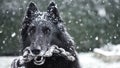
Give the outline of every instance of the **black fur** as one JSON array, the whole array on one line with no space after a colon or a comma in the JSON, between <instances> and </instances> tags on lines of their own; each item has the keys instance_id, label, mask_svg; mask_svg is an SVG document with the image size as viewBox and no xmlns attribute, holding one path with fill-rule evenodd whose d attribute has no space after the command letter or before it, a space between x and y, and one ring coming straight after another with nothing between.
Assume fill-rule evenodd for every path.
<instances>
[{"instance_id":1,"label":"black fur","mask_svg":"<svg viewBox=\"0 0 120 68\"><path fill-rule=\"evenodd\" d=\"M65 51L67 51L71 53L75 58L75 61L70 61L61 56L55 54L54 53L52 57L48 57L43 65L36 65L32 62L35 60L33 60L27 63L25 63L25 68L80 68L78 60L76 53L74 41L71 38L71 37L66 30L66 29L62 20L60 17L58 10L55 3L53 2L50 3L47 9L47 12L43 13L38 10L36 6L33 2L31 2L28 8L26 15L24 19L24 21L22 25L22 33L21 31L22 39L23 49L24 49L28 46L30 46L33 50L38 48L39 47L43 48L40 50L45 50L46 52L48 48L52 45L56 45L61 48L65 49Z\"/></svg>"}]
</instances>

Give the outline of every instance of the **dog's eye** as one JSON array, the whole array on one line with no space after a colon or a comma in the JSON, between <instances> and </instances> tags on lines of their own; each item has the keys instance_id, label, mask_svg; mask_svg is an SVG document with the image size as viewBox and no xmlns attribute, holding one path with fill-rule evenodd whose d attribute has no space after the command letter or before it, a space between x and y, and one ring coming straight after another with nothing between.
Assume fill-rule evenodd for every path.
<instances>
[{"instance_id":1,"label":"dog's eye","mask_svg":"<svg viewBox=\"0 0 120 68\"><path fill-rule=\"evenodd\" d=\"M35 32L36 28L34 27L36 26L31 26L29 30L28 30L30 34L36 33Z\"/></svg>"},{"instance_id":2,"label":"dog's eye","mask_svg":"<svg viewBox=\"0 0 120 68\"><path fill-rule=\"evenodd\" d=\"M51 33L50 32L50 28L49 28L45 26L45 27L42 28L42 32L45 34Z\"/></svg>"}]
</instances>

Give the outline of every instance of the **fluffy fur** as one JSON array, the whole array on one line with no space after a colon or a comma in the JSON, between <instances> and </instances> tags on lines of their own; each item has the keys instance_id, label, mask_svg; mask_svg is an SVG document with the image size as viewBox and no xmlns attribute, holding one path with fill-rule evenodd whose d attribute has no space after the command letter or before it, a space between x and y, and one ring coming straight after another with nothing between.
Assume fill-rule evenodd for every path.
<instances>
[{"instance_id":1,"label":"fluffy fur","mask_svg":"<svg viewBox=\"0 0 120 68\"><path fill-rule=\"evenodd\" d=\"M66 51L70 52L72 56L76 57L75 58L75 61L70 61L61 56L57 55L58 54L54 54L50 57L47 57L45 63L42 65L36 65L32 62L35 60L33 60L29 62L25 63L25 68L80 68L77 56L74 42L71 37L68 33L64 25L64 23L59 15L59 13L55 3L54 2L50 2L50 3L47 9L47 12L40 12L36 6L33 2L31 2L28 8L24 21L22 25L22 32L21 32L23 48L24 49L29 46L31 46L32 49L36 48L38 45L42 48L44 49L42 50L46 50L52 45L56 45L61 48L62 48ZM39 36L41 35L42 37ZM37 41L36 39L37 37Z\"/></svg>"}]
</instances>

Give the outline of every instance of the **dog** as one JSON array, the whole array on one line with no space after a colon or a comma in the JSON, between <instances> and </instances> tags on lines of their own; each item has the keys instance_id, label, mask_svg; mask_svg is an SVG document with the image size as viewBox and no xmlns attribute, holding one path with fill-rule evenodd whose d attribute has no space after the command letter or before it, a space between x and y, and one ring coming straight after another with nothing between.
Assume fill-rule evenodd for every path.
<instances>
[{"instance_id":1,"label":"dog","mask_svg":"<svg viewBox=\"0 0 120 68\"><path fill-rule=\"evenodd\" d=\"M80 66L79 61L77 57L77 53L75 48L75 44L72 38L67 31L67 29L65 28L63 20L61 18L56 5L55 2L50 2L47 8L47 10L48 11L44 12L39 11L35 3L34 2L30 2L30 3L23 21L22 25L22 29L21 33L23 49L22 47L22 56L21 56L14 60L11 66L11 68L16 68L20 67L27 68L80 68Z\"/></svg>"}]
</instances>

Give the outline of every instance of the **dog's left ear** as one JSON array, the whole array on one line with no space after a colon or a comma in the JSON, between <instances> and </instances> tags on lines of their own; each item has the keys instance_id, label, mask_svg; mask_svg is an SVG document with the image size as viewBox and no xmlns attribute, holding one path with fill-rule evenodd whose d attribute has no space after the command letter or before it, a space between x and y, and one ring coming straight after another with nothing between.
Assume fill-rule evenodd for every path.
<instances>
[{"instance_id":1,"label":"dog's left ear","mask_svg":"<svg viewBox=\"0 0 120 68\"><path fill-rule=\"evenodd\" d=\"M34 15L37 10L38 12L38 8L37 8L35 3L34 2L30 2L28 9L26 14L28 18L31 18L33 14Z\"/></svg>"},{"instance_id":2,"label":"dog's left ear","mask_svg":"<svg viewBox=\"0 0 120 68\"><path fill-rule=\"evenodd\" d=\"M50 16L54 19L58 17L59 17L59 13L56 5L55 2L50 2L50 4L48 6L47 11Z\"/></svg>"}]
</instances>

